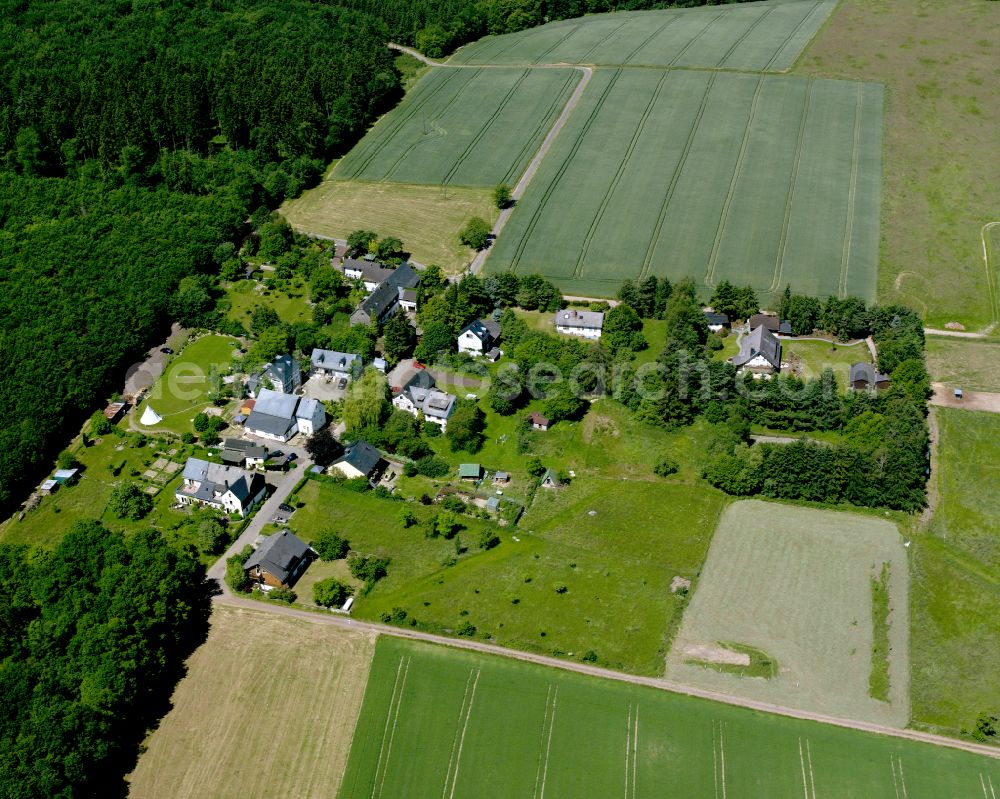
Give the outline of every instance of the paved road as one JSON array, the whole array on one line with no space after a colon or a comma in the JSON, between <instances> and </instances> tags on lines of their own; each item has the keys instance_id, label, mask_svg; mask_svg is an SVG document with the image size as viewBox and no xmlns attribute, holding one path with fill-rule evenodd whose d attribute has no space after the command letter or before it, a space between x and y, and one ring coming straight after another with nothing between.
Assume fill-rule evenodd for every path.
<instances>
[{"instance_id":1,"label":"paved road","mask_svg":"<svg viewBox=\"0 0 1000 799\"><path fill-rule=\"evenodd\" d=\"M933 405L944 407L995 413L1000 413L1000 393L995 393L963 390L964 395L961 400L954 397L954 387L938 383L932 383L933 394L929 401Z\"/></svg>"},{"instance_id":2,"label":"paved road","mask_svg":"<svg viewBox=\"0 0 1000 799\"><path fill-rule=\"evenodd\" d=\"M252 545L263 528L270 521L280 505L286 500L296 485L313 463L307 457L300 453L297 467L285 473L272 494L259 509L244 531L222 556L208 569L208 578L217 580L223 585L227 559L241 551L246 545ZM298 448L283 447L287 451L292 451Z\"/></svg>"},{"instance_id":3,"label":"paved road","mask_svg":"<svg viewBox=\"0 0 1000 799\"><path fill-rule=\"evenodd\" d=\"M312 612L233 596L223 585L221 593L216 596L216 601L234 606L303 619L313 623L332 625L360 631L383 634L500 656L616 681L645 686L783 716L808 720L899 738L939 745L1000 759L1000 748L945 737L913 730L895 728L877 724L804 711L732 695L689 686L665 679L626 674L586 664L510 649L474 640L454 639L413 630L357 620L339 615Z\"/></svg>"}]
</instances>

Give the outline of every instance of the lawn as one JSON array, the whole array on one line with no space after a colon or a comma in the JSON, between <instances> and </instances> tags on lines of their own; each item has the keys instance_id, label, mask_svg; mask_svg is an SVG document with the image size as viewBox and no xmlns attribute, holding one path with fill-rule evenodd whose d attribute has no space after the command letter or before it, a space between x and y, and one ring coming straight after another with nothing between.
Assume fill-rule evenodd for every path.
<instances>
[{"instance_id":1,"label":"lawn","mask_svg":"<svg viewBox=\"0 0 1000 799\"><path fill-rule=\"evenodd\" d=\"M929 324L939 327L954 320L973 330L996 320L996 272L990 282L984 264L981 235L982 225L1000 219L1000 159L996 159L996 133L1000 126L1000 107L995 94L1000 36L1000 4L978 0L927 2L923 0L843 0L801 59L796 71L816 75L882 81L888 95L878 297L881 303L902 302L920 310Z\"/></svg>"},{"instance_id":2,"label":"lawn","mask_svg":"<svg viewBox=\"0 0 1000 799\"><path fill-rule=\"evenodd\" d=\"M163 431L169 431L179 435L188 432L193 432L192 421L196 414L211 405L209 397L211 391L221 386L221 379L230 369L235 349L233 336L207 335L192 342L171 360L164 373L152 387L148 396L134 412L136 425L147 405L151 406L162 418L162 422L144 429L153 434Z\"/></svg>"},{"instance_id":3,"label":"lawn","mask_svg":"<svg viewBox=\"0 0 1000 799\"><path fill-rule=\"evenodd\" d=\"M226 315L228 319L238 322L249 328L251 316L256 308L262 306L269 306L276 312L282 321L288 324L312 321L312 311L308 297L309 291L299 279L285 290L268 290L263 283L255 280L240 280L230 285L226 292L226 298L229 303L229 309Z\"/></svg>"},{"instance_id":4,"label":"lawn","mask_svg":"<svg viewBox=\"0 0 1000 799\"><path fill-rule=\"evenodd\" d=\"M450 274L460 273L471 261L476 253L459 242L459 232L471 216L481 216L492 225L498 215L490 189L382 183L369 183L328 179L296 199L287 201L280 210L294 228L303 232L345 239L352 231L363 228L374 230L383 236L396 236L402 240L415 261L424 264L436 263Z\"/></svg>"},{"instance_id":5,"label":"lawn","mask_svg":"<svg viewBox=\"0 0 1000 799\"><path fill-rule=\"evenodd\" d=\"M368 677L374 644L373 636L255 610L239 609L222 605L214 608L208 640L189 659L187 674L174 691L171 709L148 740L147 747L129 778L131 799L262 799L281 795L301 799L325 799L336 795L345 768Z\"/></svg>"},{"instance_id":6,"label":"lawn","mask_svg":"<svg viewBox=\"0 0 1000 799\"><path fill-rule=\"evenodd\" d=\"M820 296L852 294L873 300L876 283L883 88L879 84L690 70L597 70L566 128L559 135L486 262L488 271L540 272L567 291L594 296L613 296L623 279L655 274L675 280L689 276L710 287L723 279L752 284L765 305L788 283L798 292Z\"/></svg>"},{"instance_id":7,"label":"lawn","mask_svg":"<svg viewBox=\"0 0 1000 799\"><path fill-rule=\"evenodd\" d=\"M942 383L950 387L961 387L965 389L1000 393L1000 341L951 338L940 336L928 336L926 342L926 362L933 381Z\"/></svg>"},{"instance_id":8,"label":"lawn","mask_svg":"<svg viewBox=\"0 0 1000 799\"><path fill-rule=\"evenodd\" d=\"M950 749L762 713L644 687L609 681L507 659L384 637L378 642L350 757L339 795L342 799L404 797L408 799L543 797L554 799L624 796L633 799L657 796L790 798L795 797L979 797L983 786L1000 785L1000 761Z\"/></svg>"},{"instance_id":9,"label":"lawn","mask_svg":"<svg viewBox=\"0 0 1000 799\"><path fill-rule=\"evenodd\" d=\"M850 365L859 362L871 363L870 353L864 342L851 346L814 341L802 341L786 338L782 343L782 361L797 364L799 368L797 375L805 379L818 378L827 367L833 369L839 387L842 391L848 388Z\"/></svg>"},{"instance_id":10,"label":"lawn","mask_svg":"<svg viewBox=\"0 0 1000 799\"><path fill-rule=\"evenodd\" d=\"M377 122L365 137L338 164L331 177L344 180L492 187L501 182L516 183L581 78L581 71L570 69L441 69L430 70L399 105Z\"/></svg>"},{"instance_id":11,"label":"lawn","mask_svg":"<svg viewBox=\"0 0 1000 799\"><path fill-rule=\"evenodd\" d=\"M909 640L907 559L898 531L890 522L866 516L750 500L730 504L716 530L705 567L670 654L667 676L680 682L826 714L902 727L909 722ZM868 696L873 657L872 577L880 574L884 563L889 563L889 704ZM779 675L767 680L724 673L688 662L701 647L717 647L723 641L758 648L777 662Z\"/></svg>"},{"instance_id":12,"label":"lawn","mask_svg":"<svg viewBox=\"0 0 1000 799\"><path fill-rule=\"evenodd\" d=\"M466 64L577 64L680 67L765 71L787 70L835 6L833 0L805 0L800 2L759 2L743 6L727 5L667 11L625 12L592 15L559 21L513 34L486 37L459 50L451 62Z\"/></svg>"},{"instance_id":13,"label":"lawn","mask_svg":"<svg viewBox=\"0 0 1000 799\"><path fill-rule=\"evenodd\" d=\"M1000 657L1000 526L1000 415L942 408L934 408L939 428L939 457L936 478L940 500L928 532L913 537L912 658L912 710L915 723L953 733L961 729L971 729L978 713L996 707L1000 691L1000 671L993 667Z\"/></svg>"}]
</instances>

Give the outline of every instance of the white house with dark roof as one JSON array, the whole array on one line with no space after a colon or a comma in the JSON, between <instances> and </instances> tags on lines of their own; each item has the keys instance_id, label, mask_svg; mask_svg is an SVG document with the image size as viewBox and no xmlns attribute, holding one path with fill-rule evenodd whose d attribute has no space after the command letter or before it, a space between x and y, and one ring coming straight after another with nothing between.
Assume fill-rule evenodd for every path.
<instances>
[{"instance_id":1,"label":"white house with dark roof","mask_svg":"<svg viewBox=\"0 0 1000 799\"><path fill-rule=\"evenodd\" d=\"M383 270L373 276L379 278L381 282L372 286L370 293L359 305L352 315L350 321L351 325L370 324L374 321L381 323L387 319L401 307L405 310L416 310L416 289L420 282L419 273L408 263L404 263L392 270ZM365 281L366 289L371 284Z\"/></svg>"},{"instance_id":2,"label":"white house with dark roof","mask_svg":"<svg viewBox=\"0 0 1000 799\"><path fill-rule=\"evenodd\" d=\"M419 372L405 385L393 399L393 406L414 416L422 413L425 421L433 423L441 427L442 431L446 431L448 418L453 413L457 397L436 388L433 378L425 372Z\"/></svg>"},{"instance_id":3,"label":"white house with dark roof","mask_svg":"<svg viewBox=\"0 0 1000 799\"><path fill-rule=\"evenodd\" d=\"M246 440L229 438L224 440L221 455L223 461L227 464L241 467L254 468L262 466L267 459L267 449L263 446Z\"/></svg>"},{"instance_id":4,"label":"white house with dark roof","mask_svg":"<svg viewBox=\"0 0 1000 799\"><path fill-rule=\"evenodd\" d=\"M289 353L277 357L272 362L265 365L259 372L248 377L245 384L247 392L250 397L256 397L261 389L267 389L291 395L301 384L301 370L297 361Z\"/></svg>"},{"instance_id":5,"label":"white house with dark roof","mask_svg":"<svg viewBox=\"0 0 1000 799\"><path fill-rule=\"evenodd\" d=\"M350 479L362 477L371 479L380 472L384 462L380 451L363 439L358 440L346 446L342 455L331 465L331 469Z\"/></svg>"},{"instance_id":6,"label":"white house with dark roof","mask_svg":"<svg viewBox=\"0 0 1000 799\"><path fill-rule=\"evenodd\" d=\"M380 285L392 274L392 270L373 260L365 259L345 259L341 267L344 276L349 279L362 281L367 292L371 293L376 287Z\"/></svg>"},{"instance_id":7,"label":"white house with dark roof","mask_svg":"<svg viewBox=\"0 0 1000 799\"><path fill-rule=\"evenodd\" d=\"M737 368L738 372L748 371L760 375L767 375L776 373L780 371L782 346L775 335L766 327L762 325L753 329L741 339L739 353L732 358L732 362Z\"/></svg>"},{"instance_id":8,"label":"white house with dark roof","mask_svg":"<svg viewBox=\"0 0 1000 799\"><path fill-rule=\"evenodd\" d=\"M281 442L286 442L299 432L305 435L311 435L326 423L325 410L320 402L312 398L289 395L263 388L259 392L253 409L247 418L243 428L247 433L258 437Z\"/></svg>"},{"instance_id":9,"label":"white house with dark roof","mask_svg":"<svg viewBox=\"0 0 1000 799\"><path fill-rule=\"evenodd\" d=\"M492 319L483 318L475 320L464 327L458 335L458 351L475 356L483 356L492 349L500 342L501 330L500 324Z\"/></svg>"},{"instance_id":10,"label":"white house with dark roof","mask_svg":"<svg viewBox=\"0 0 1000 799\"><path fill-rule=\"evenodd\" d=\"M556 312L554 320L557 332L565 334L578 336L594 340L600 340L603 327L604 314L600 312L584 311L573 309L566 309Z\"/></svg>"},{"instance_id":11,"label":"white house with dark roof","mask_svg":"<svg viewBox=\"0 0 1000 799\"><path fill-rule=\"evenodd\" d=\"M363 366L363 361L360 355L351 353L345 353L317 348L312 351L311 358L311 368L313 374L327 376L337 380L342 379L351 380L356 373L360 373Z\"/></svg>"},{"instance_id":12,"label":"white house with dark roof","mask_svg":"<svg viewBox=\"0 0 1000 799\"><path fill-rule=\"evenodd\" d=\"M227 513L236 513L243 516L266 496L266 484L262 475L245 471L237 467L212 463L198 458L189 458L183 471L182 482L175 491L175 498L182 504L194 504L212 507Z\"/></svg>"}]
</instances>

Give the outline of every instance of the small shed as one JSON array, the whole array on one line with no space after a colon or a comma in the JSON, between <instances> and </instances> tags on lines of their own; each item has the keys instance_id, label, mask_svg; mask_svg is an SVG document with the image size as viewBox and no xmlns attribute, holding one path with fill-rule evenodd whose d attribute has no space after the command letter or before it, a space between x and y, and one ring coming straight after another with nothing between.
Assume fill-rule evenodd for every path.
<instances>
[{"instance_id":1,"label":"small shed","mask_svg":"<svg viewBox=\"0 0 1000 799\"><path fill-rule=\"evenodd\" d=\"M551 422L548 418L537 412L531 412L528 416L528 422L532 428L532 429L546 431L551 426Z\"/></svg>"},{"instance_id":2,"label":"small shed","mask_svg":"<svg viewBox=\"0 0 1000 799\"><path fill-rule=\"evenodd\" d=\"M493 483L498 485L505 484L509 482L511 478L511 473L504 471L496 471L493 477Z\"/></svg>"},{"instance_id":3,"label":"small shed","mask_svg":"<svg viewBox=\"0 0 1000 799\"><path fill-rule=\"evenodd\" d=\"M464 463L459 465L458 475L460 479L478 481L482 476L483 471L481 464L475 463Z\"/></svg>"},{"instance_id":4,"label":"small shed","mask_svg":"<svg viewBox=\"0 0 1000 799\"><path fill-rule=\"evenodd\" d=\"M68 484L74 481L79 471L76 467L71 469L58 469L53 475L53 479L58 483L62 485Z\"/></svg>"},{"instance_id":5,"label":"small shed","mask_svg":"<svg viewBox=\"0 0 1000 799\"><path fill-rule=\"evenodd\" d=\"M499 510L500 502L500 498L495 496L489 498L486 503L486 510L492 513L497 513Z\"/></svg>"},{"instance_id":6,"label":"small shed","mask_svg":"<svg viewBox=\"0 0 1000 799\"><path fill-rule=\"evenodd\" d=\"M59 484L56 480L52 479L47 479L41 484L40 489L41 493L47 495L52 494L57 488Z\"/></svg>"},{"instance_id":7,"label":"small shed","mask_svg":"<svg viewBox=\"0 0 1000 799\"><path fill-rule=\"evenodd\" d=\"M541 484L542 488L558 488L561 484L557 474L554 469L548 468L542 477Z\"/></svg>"},{"instance_id":8,"label":"small shed","mask_svg":"<svg viewBox=\"0 0 1000 799\"><path fill-rule=\"evenodd\" d=\"M111 403L105 408L103 412L106 418L112 423L116 423L121 419L127 408L127 403L120 401Z\"/></svg>"},{"instance_id":9,"label":"small shed","mask_svg":"<svg viewBox=\"0 0 1000 799\"><path fill-rule=\"evenodd\" d=\"M382 373L386 373L388 369L388 364L385 358L375 358L372 363L373 367L378 371Z\"/></svg>"}]
</instances>

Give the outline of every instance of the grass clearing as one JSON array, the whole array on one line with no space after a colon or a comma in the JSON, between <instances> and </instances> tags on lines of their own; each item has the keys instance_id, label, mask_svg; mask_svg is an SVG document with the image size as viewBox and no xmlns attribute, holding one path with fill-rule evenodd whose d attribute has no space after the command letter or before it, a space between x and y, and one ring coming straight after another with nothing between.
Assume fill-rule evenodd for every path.
<instances>
[{"instance_id":1,"label":"grass clearing","mask_svg":"<svg viewBox=\"0 0 1000 799\"><path fill-rule=\"evenodd\" d=\"M926 340L926 357L927 367L933 381L942 383L950 387L959 387L974 391L1000 392L1000 341L953 338L938 336L928 336Z\"/></svg>"},{"instance_id":2,"label":"grass clearing","mask_svg":"<svg viewBox=\"0 0 1000 799\"><path fill-rule=\"evenodd\" d=\"M885 562L878 575L872 576L871 583L873 634L871 671L869 682L869 693L872 698L885 702L889 701L890 675L889 669L891 644L889 634L890 624L889 563Z\"/></svg>"},{"instance_id":3,"label":"grass clearing","mask_svg":"<svg viewBox=\"0 0 1000 799\"><path fill-rule=\"evenodd\" d=\"M451 62L466 64L577 64L706 68L763 71L786 71L834 8L833 0L807 0L794 2L765 2L669 10L622 12L590 15L554 22L517 33L484 38L459 50Z\"/></svg>"},{"instance_id":4,"label":"grass clearing","mask_svg":"<svg viewBox=\"0 0 1000 799\"><path fill-rule=\"evenodd\" d=\"M181 435L186 432L193 432L192 421L195 415L211 404L209 393L229 370L233 359L235 339L231 336L206 335L189 344L171 360L163 374L152 387L147 397L134 411L135 424L152 435L165 430ZM150 404L163 420L154 426L146 427L139 424L142 413Z\"/></svg>"},{"instance_id":5,"label":"grass clearing","mask_svg":"<svg viewBox=\"0 0 1000 799\"><path fill-rule=\"evenodd\" d=\"M299 799L324 799L336 795L348 758L374 649L374 636L269 613L221 605L213 610L209 637L188 662L188 673L174 691L171 710L148 739L148 744L129 780L131 799L192 799L211 796L215 799L239 799L287 796Z\"/></svg>"},{"instance_id":6,"label":"grass clearing","mask_svg":"<svg viewBox=\"0 0 1000 799\"><path fill-rule=\"evenodd\" d=\"M1000 785L1000 762L968 753L758 712L492 656L384 637L378 641L349 763L339 795L342 799L404 797L408 799L543 797L549 799L624 796L628 799L657 796L732 797L896 796L924 796L981 796L981 784Z\"/></svg>"},{"instance_id":7,"label":"grass clearing","mask_svg":"<svg viewBox=\"0 0 1000 799\"><path fill-rule=\"evenodd\" d=\"M928 531L913 537L912 650L912 699L914 723L953 734L962 729L971 729L979 712L995 707L1000 691L1000 671L984 666L1000 659L1000 580L1000 527L1000 415L944 408L932 408L939 427L939 467L936 475L940 500Z\"/></svg>"},{"instance_id":8,"label":"grass clearing","mask_svg":"<svg viewBox=\"0 0 1000 799\"><path fill-rule=\"evenodd\" d=\"M270 306L278 315L282 321L288 324L312 321L312 311L308 298L309 290L298 277L287 291L269 291L262 283L255 280L242 280L232 283L226 291L226 298L229 302L229 309L226 315L228 319L238 322L249 328L251 318L255 309L261 306Z\"/></svg>"},{"instance_id":9,"label":"grass clearing","mask_svg":"<svg viewBox=\"0 0 1000 799\"><path fill-rule=\"evenodd\" d=\"M799 376L805 379L818 379L826 368L830 368L834 371L839 388L843 391L847 389L851 364L859 362L871 363L871 359L869 351L863 341L850 347L839 344L831 344L820 341L805 341L785 338L782 342L782 360L792 363L798 362L800 369Z\"/></svg>"},{"instance_id":10,"label":"grass clearing","mask_svg":"<svg viewBox=\"0 0 1000 799\"><path fill-rule=\"evenodd\" d=\"M492 226L498 214L490 189L384 183L369 183L328 179L282 206L281 212L295 228L303 232L345 239L352 231L362 228L373 229L383 236L396 236L402 240L416 262L426 264L435 263L451 274L461 273L473 259L475 252L459 242L459 233L471 216L481 216Z\"/></svg>"},{"instance_id":11,"label":"grass clearing","mask_svg":"<svg viewBox=\"0 0 1000 799\"><path fill-rule=\"evenodd\" d=\"M953 320L975 330L996 319L996 273L991 290L982 256L981 226L1000 219L1000 161L996 157L996 132L1000 126L1000 106L995 97L1000 36L1000 5L980 0L929 2L922 0L843 0L800 60L796 72L885 82L888 98L878 297L881 303L901 302L920 310L929 325L940 327Z\"/></svg>"},{"instance_id":12,"label":"grass clearing","mask_svg":"<svg viewBox=\"0 0 1000 799\"><path fill-rule=\"evenodd\" d=\"M342 180L491 187L499 183L516 183L580 80L581 71L570 69L458 69L438 68L427 73L397 107L381 118L364 137L338 164L331 176Z\"/></svg>"},{"instance_id":13,"label":"grass clearing","mask_svg":"<svg viewBox=\"0 0 1000 799\"><path fill-rule=\"evenodd\" d=\"M718 72L597 69L577 109L547 155L486 263L488 271L540 272L567 291L593 296L612 296L623 279L655 274L677 280L688 275L710 287L723 279L752 284L765 304L789 283L798 291L819 296L852 294L873 300L876 283L883 88L878 84Z\"/></svg>"},{"instance_id":14,"label":"grass clearing","mask_svg":"<svg viewBox=\"0 0 1000 799\"><path fill-rule=\"evenodd\" d=\"M720 521L700 580L668 659L667 677L693 685L828 714L902 727L909 721L908 670L907 565L905 551L895 525L873 517L750 500L730 504ZM873 634L870 574L886 562L891 564L890 600L893 611L889 633L890 704L869 697ZM687 650L720 641L736 642L765 651L780 665L779 675L769 680L750 680L685 663Z\"/></svg>"}]
</instances>

